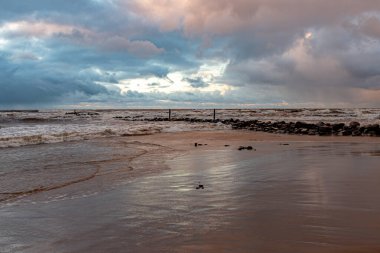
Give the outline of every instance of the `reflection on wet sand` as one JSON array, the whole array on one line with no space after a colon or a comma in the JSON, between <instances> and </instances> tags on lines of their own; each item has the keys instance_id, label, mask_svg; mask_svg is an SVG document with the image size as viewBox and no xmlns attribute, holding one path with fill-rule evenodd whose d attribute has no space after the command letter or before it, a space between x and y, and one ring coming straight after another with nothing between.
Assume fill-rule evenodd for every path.
<instances>
[{"instance_id":1,"label":"reflection on wet sand","mask_svg":"<svg viewBox=\"0 0 380 253\"><path fill-rule=\"evenodd\" d=\"M105 190L75 198L59 197L63 194L79 192L85 193L84 189L94 189L93 180L30 196L13 203L3 204L0 208L0 252L293 252L380 252L380 187L378 181L380 174L378 156L365 155L380 149L378 144L320 143L294 142L286 146L273 143L258 142L253 144L257 151L238 151L235 145L215 147L212 142L207 147L197 148L168 162L172 169L154 174L146 174ZM134 164L157 167L161 156L169 150L155 156L146 155L143 159L136 159ZM195 189L199 183L204 184L204 189ZM54 196L59 201L45 201ZM110 161L110 168L117 166ZM128 151L132 154L137 146Z\"/></svg>"}]
</instances>

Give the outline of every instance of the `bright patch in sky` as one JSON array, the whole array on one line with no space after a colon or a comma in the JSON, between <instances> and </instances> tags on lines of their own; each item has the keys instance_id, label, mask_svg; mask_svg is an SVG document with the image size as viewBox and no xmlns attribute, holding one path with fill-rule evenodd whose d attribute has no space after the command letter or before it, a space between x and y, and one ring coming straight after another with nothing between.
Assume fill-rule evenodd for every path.
<instances>
[{"instance_id":1,"label":"bright patch in sky","mask_svg":"<svg viewBox=\"0 0 380 253\"><path fill-rule=\"evenodd\" d=\"M304 37L306 37L304 38L309 40L312 39L313 35L311 32L307 32Z\"/></svg>"},{"instance_id":2,"label":"bright patch in sky","mask_svg":"<svg viewBox=\"0 0 380 253\"><path fill-rule=\"evenodd\" d=\"M228 91L236 89L234 87L226 84L220 83L218 81L224 74L228 62L211 61L200 66L199 70L193 74L189 74L184 71L178 71L169 73L166 77L159 77L137 78L121 80L117 85L120 89L123 95L129 91L136 91L140 93L159 92L165 93L182 92L193 92L197 91L206 92L217 92L223 95ZM205 84L199 87L192 85L191 80L196 80Z\"/></svg>"},{"instance_id":3,"label":"bright patch in sky","mask_svg":"<svg viewBox=\"0 0 380 253\"><path fill-rule=\"evenodd\" d=\"M2 38L0 38L0 49L4 49L7 44L8 44L8 40L6 40Z\"/></svg>"}]
</instances>

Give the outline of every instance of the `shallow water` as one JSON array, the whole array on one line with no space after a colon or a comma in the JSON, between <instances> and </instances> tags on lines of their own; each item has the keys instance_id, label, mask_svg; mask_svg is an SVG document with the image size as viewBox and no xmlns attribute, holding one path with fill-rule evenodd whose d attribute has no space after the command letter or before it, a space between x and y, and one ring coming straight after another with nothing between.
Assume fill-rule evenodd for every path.
<instances>
[{"instance_id":1,"label":"shallow water","mask_svg":"<svg viewBox=\"0 0 380 253\"><path fill-rule=\"evenodd\" d=\"M0 209L0 252L217 252L380 252L380 189L379 144L311 143L292 143L288 146L281 146L275 143L256 143L257 151L237 151L235 147L200 149L170 161L171 170L136 178L111 189L75 198L62 198L57 201L45 201L50 196L58 195L56 191L33 195L13 203L1 204ZM195 187L199 182L205 186L205 190L196 190ZM73 190L70 185L67 189L59 189L60 193ZM80 185L74 189L80 191Z\"/></svg>"}]
</instances>

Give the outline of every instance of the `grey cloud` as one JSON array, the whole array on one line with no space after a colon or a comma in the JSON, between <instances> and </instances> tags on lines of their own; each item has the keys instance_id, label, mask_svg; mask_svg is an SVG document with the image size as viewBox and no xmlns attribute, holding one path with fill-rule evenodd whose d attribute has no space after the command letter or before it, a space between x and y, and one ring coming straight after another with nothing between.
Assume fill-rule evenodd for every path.
<instances>
[{"instance_id":1,"label":"grey cloud","mask_svg":"<svg viewBox=\"0 0 380 253\"><path fill-rule=\"evenodd\" d=\"M100 94L111 94L108 90L102 86L93 82L98 79L88 77L84 78L75 73L71 72L50 69L46 72L47 68L40 64L12 64L3 59L0 62L0 67L5 70L0 73L0 104L5 105L14 105L42 104L60 101L64 101L65 97L71 94L80 93L89 97Z\"/></svg>"},{"instance_id":2,"label":"grey cloud","mask_svg":"<svg viewBox=\"0 0 380 253\"><path fill-rule=\"evenodd\" d=\"M20 53L16 53L13 55L11 57L12 60L28 60L35 61L39 60L39 57L35 54L31 52L18 52Z\"/></svg>"},{"instance_id":3,"label":"grey cloud","mask_svg":"<svg viewBox=\"0 0 380 253\"><path fill-rule=\"evenodd\" d=\"M130 40L126 38L124 38L120 36L116 36L112 37L103 39L104 40L100 42L100 46L106 50L115 51L127 51L138 56L145 57L147 57L161 53L165 50L161 48L159 48L151 42L150 41L142 40Z\"/></svg>"},{"instance_id":4,"label":"grey cloud","mask_svg":"<svg viewBox=\"0 0 380 253\"><path fill-rule=\"evenodd\" d=\"M208 87L209 85L208 83L204 81L201 77L196 77L198 78L184 78L184 81L188 82L193 88L201 88Z\"/></svg>"},{"instance_id":5,"label":"grey cloud","mask_svg":"<svg viewBox=\"0 0 380 253\"><path fill-rule=\"evenodd\" d=\"M149 76L151 75L156 76L162 78L166 77L169 72L170 72L169 68L164 66L159 66L155 64L151 65L149 65L149 67L140 70L139 73L142 76Z\"/></svg>"},{"instance_id":6,"label":"grey cloud","mask_svg":"<svg viewBox=\"0 0 380 253\"><path fill-rule=\"evenodd\" d=\"M363 18L359 24L355 27L353 28L356 28L358 32L363 33L363 34L377 39L380 38L380 17L378 16L371 16Z\"/></svg>"},{"instance_id":7,"label":"grey cloud","mask_svg":"<svg viewBox=\"0 0 380 253\"><path fill-rule=\"evenodd\" d=\"M158 83L151 83L149 84L148 85L148 86L158 88L167 88L171 86L169 85L165 85Z\"/></svg>"},{"instance_id":8,"label":"grey cloud","mask_svg":"<svg viewBox=\"0 0 380 253\"><path fill-rule=\"evenodd\" d=\"M155 87L160 86L160 84L158 83L151 83L149 84L148 85L148 86Z\"/></svg>"},{"instance_id":9,"label":"grey cloud","mask_svg":"<svg viewBox=\"0 0 380 253\"><path fill-rule=\"evenodd\" d=\"M357 55L344 55L342 60L344 64L344 67L349 71L352 76L353 77L358 80L371 78L373 77L380 76L380 65L379 67L380 52L376 53L366 54L365 53L361 54L359 58ZM378 83L378 87L380 87L380 83ZM360 85L360 82L357 84Z\"/></svg>"}]
</instances>

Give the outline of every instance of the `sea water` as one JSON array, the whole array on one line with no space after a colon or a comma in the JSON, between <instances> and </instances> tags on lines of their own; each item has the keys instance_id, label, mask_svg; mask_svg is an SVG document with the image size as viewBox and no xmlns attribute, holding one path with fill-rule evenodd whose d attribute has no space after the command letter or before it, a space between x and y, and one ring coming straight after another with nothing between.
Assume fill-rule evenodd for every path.
<instances>
[{"instance_id":1,"label":"sea water","mask_svg":"<svg viewBox=\"0 0 380 253\"><path fill-rule=\"evenodd\" d=\"M229 129L229 126L218 123L193 123L177 121L144 121L144 119L163 118L168 118L168 110L79 110L75 111L69 110L43 110L41 111L0 111L0 147L12 147L45 143L53 143L77 140L82 140L113 136L151 134L163 132L172 132L206 130L216 130ZM380 109L276 109L226 110L221 109L216 111L216 119L229 119L275 121L301 121L315 123L322 121L326 123L348 123L355 120L363 124L380 124ZM172 118L186 118L213 119L213 110L172 110Z\"/></svg>"}]
</instances>

